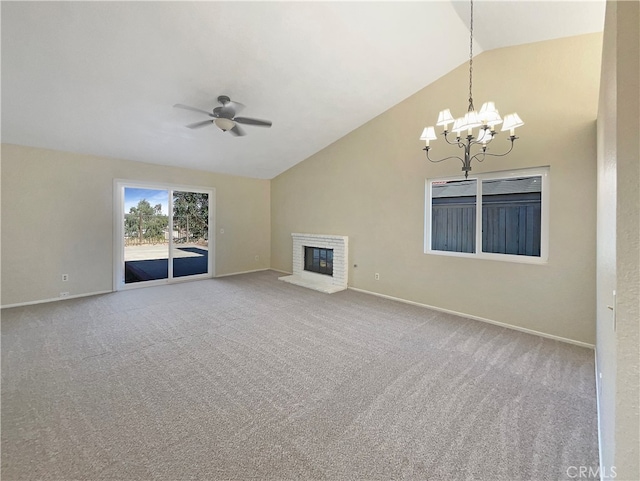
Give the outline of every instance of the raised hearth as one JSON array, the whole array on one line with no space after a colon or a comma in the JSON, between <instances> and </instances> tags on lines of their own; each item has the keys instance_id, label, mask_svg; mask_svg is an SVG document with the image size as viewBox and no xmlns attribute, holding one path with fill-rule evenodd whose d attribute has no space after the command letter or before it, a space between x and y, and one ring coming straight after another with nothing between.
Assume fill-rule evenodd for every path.
<instances>
[{"instance_id":1,"label":"raised hearth","mask_svg":"<svg viewBox=\"0 0 640 481\"><path fill-rule=\"evenodd\" d=\"M347 289L348 277L348 236L293 233L293 275L280 277L280 280L327 293L332 293ZM322 265L323 269L315 269L324 273L312 272L304 268L309 265L309 259L305 264L305 251L318 252L323 252L322 262L318 261L318 266ZM332 272L329 276L326 261L328 251L331 251Z\"/></svg>"}]
</instances>

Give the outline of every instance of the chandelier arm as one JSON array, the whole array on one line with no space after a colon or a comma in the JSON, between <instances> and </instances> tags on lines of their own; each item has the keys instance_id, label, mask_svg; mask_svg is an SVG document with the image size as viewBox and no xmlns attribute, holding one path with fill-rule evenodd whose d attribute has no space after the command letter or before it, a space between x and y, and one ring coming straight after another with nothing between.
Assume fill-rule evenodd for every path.
<instances>
[{"instance_id":1,"label":"chandelier arm","mask_svg":"<svg viewBox=\"0 0 640 481\"><path fill-rule=\"evenodd\" d=\"M457 136L455 141L450 141L448 137L446 131L443 135L446 142L451 145L455 145L461 148L465 148L465 144L459 140L462 138Z\"/></svg>"},{"instance_id":2,"label":"chandelier arm","mask_svg":"<svg viewBox=\"0 0 640 481\"><path fill-rule=\"evenodd\" d=\"M486 153L485 151L481 151L474 155L475 156L470 157L469 161L471 164L471 161L475 160L480 163L482 163L485 159Z\"/></svg>"},{"instance_id":3,"label":"chandelier arm","mask_svg":"<svg viewBox=\"0 0 640 481\"><path fill-rule=\"evenodd\" d=\"M450 156L445 158L439 159L434 159L430 158L429 153L429 149L425 148L421 149L426 151L426 156L429 161L433 163L438 163L446 160L453 159L457 159L464 163L464 161L461 157L457 156Z\"/></svg>"},{"instance_id":4,"label":"chandelier arm","mask_svg":"<svg viewBox=\"0 0 640 481\"><path fill-rule=\"evenodd\" d=\"M495 138L495 134L494 136L492 136L490 140L486 141L472 140L470 143L471 146L476 145L483 144L483 146L489 145Z\"/></svg>"},{"instance_id":5,"label":"chandelier arm","mask_svg":"<svg viewBox=\"0 0 640 481\"><path fill-rule=\"evenodd\" d=\"M505 152L501 154L496 154L484 151L479 152L476 154L470 157L470 161L473 160L477 160L478 162L482 162L485 158L486 156L499 157L505 156L511 152L514 146L514 142L516 138L512 138L511 141L511 145L508 151ZM482 155L482 159L480 159L479 155Z\"/></svg>"}]
</instances>

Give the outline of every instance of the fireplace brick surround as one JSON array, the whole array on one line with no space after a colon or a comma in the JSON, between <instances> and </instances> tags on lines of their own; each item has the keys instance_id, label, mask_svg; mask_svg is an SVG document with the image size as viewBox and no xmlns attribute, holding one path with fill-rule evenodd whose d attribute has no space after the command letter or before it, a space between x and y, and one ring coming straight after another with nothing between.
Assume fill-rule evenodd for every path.
<instances>
[{"instance_id":1,"label":"fireplace brick surround","mask_svg":"<svg viewBox=\"0 0 640 481\"><path fill-rule=\"evenodd\" d=\"M347 289L348 279L348 236L292 233L293 243L293 275L278 278L286 282L327 293L333 293ZM333 249L333 276L304 271L304 246L328 249Z\"/></svg>"}]
</instances>

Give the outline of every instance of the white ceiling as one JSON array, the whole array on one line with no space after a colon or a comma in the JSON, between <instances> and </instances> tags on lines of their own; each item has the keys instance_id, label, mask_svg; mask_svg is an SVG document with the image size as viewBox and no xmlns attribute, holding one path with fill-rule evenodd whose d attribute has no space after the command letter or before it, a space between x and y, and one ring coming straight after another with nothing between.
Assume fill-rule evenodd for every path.
<instances>
[{"instance_id":1,"label":"white ceiling","mask_svg":"<svg viewBox=\"0 0 640 481\"><path fill-rule=\"evenodd\" d=\"M1 2L2 49L1 70L2 142L61 150L268 179L278 175L419 90L467 60L469 3L445 1L407 2ZM475 1L474 12L474 54L500 47L603 30L605 1ZM217 105L216 98L223 93L247 106L241 115L274 121L271 129L247 126L245 137L234 137L211 126L191 131L184 125L204 119L203 114L172 108L178 102L211 111Z\"/></svg>"}]
</instances>

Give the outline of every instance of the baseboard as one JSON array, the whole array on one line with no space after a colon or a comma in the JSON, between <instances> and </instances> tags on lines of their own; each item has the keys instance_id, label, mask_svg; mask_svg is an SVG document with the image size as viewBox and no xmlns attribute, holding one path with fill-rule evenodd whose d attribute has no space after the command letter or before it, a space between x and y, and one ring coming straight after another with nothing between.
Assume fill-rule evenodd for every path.
<instances>
[{"instance_id":1,"label":"baseboard","mask_svg":"<svg viewBox=\"0 0 640 481\"><path fill-rule=\"evenodd\" d=\"M86 297L106 294L114 292L113 290L107 290L103 291L99 291L81 294L65 296L66 297L59 297L39 300L5 305L0 306L0 309L19 307L40 304L66 300L71 299Z\"/></svg>"},{"instance_id":2,"label":"baseboard","mask_svg":"<svg viewBox=\"0 0 640 481\"><path fill-rule=\"evenodd\" d=\"M601 384L598 371L598 363L597 348L595 348L594 358L595 362L596 400L597 422L598 453L599 455L599 465L602 470L603 462L602 456L603 450L603 444L601 428L601 408L600 404L601 390ZM602 480L602 476L599 471L599 480Z\"/></svg>"},{"instance_id":3,"label":"baseboard","mask_svg":"<svg viewBox=\"0 0 640 481\"><path fill-rule=\"evenodd\" d=\"M251 273L260 272L271 270L274 270L270 268L262 268L260 269L251 270L236 272L223 274L215 275L214 278L221 278L225 277L238 275Z\"/></svg>"},{"instance_id":4,"label":"baseboard","mask_svg":"<svg viewBox=\"0 0 640 481\"><path fill-rule=\"evenodd\" d=\"M445 313L483 322L518 331L575 345L592 349L596 349L594 345L580 341L574 340L537 331L530 329L512 325L497 321L469 314L446 309L400 298L352 287L348 287L348 289L404 303L418 306L434 310Z\"/></svg>"},{"instance_id":5,"label":"baseboard","mask_svg":"<svg viewBox=\"0 0 640 481\"><path fill-rule=\"evenodd\" d=\"M280 270L281 269L270 268L269 270L287 275L292 275L293 273L288 271Z\"/></svg>"}]
</instances>

